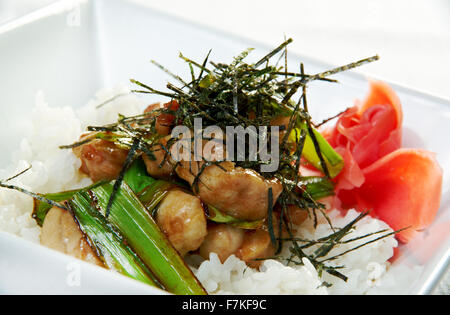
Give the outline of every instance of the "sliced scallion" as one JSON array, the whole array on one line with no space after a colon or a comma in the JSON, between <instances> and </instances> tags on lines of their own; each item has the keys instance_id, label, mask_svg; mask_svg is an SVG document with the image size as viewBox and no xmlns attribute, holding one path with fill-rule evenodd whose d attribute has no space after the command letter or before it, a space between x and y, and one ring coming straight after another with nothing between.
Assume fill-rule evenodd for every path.
<instances>
[{"instance_id":1,"label":"sliced scallion","mask_svg":"<svg viewBox=\"0 0 450 315\"><path fill-rule=\"evenodd\" d=\"M112 204L108 220L123 236L127 243L149 268L166 290L175 294L196 294L194 295L206 294L204 289L167 238L158 227L148 211L131 189L126 183L122 184L117 192L115 200ZM111 182L97 187L89 191L79 193L88 196L91 191L95 197L99 209L104 215L113 186Z\"/></svg>"},{"instance_id":2,"label":"sliced scallion","mask_svg":"<svg viewBox=\"0 0 450 315\"><path fill-rule=\"evenodd\" d=\"M264 220L247 221L241 220L229 215L224 213L215 207L210 205L208 205L208 219L214 222L219 223L224 223L229 224L236 227L244 229L256 229L260 228L263 224Z\"/></svg>"},{"instance_id":3,"label":"sliced scallion","mask_svg":"<svg viewBox=\"0 0 450 315\"><path fill-rule=\"evenodd\" d=\"M48 211L54 206L43 200L47 200L53 201L59 203L67 200L73 197L73 196L82 189L76 189L72 190L55 193L37 194L45 199L41 200L34 198L33 201L33 209L32 216L35 220L39 226L42 226ZM105 182L99 182L83 189L89 189L95 187L104 183Z\"/></svg>"},{"instance_id":4,"label":"sliced scallion","mask_svg":"<svg viewBox=\"0 0 450 315\"><path fill-rule=\"evenodd\" d=\"M344 160L333 148L326 140L317 130L313 129L313 132L316 139L320 148L321 153L323 157L329 172L331 178L336 177L340 172L344 166ZM320 159L314 145L311 135L308 133L306 137L302 153L303 157L316 168L321 171L323 171ZM296 137L296 134L300 134L299 129L291 131L291 137Z\"/></svg>"},{"instance_id":5,"label":"sliced scallion","mask_svg":"<svg viewBox=\"0 0 450 315\"><path fill-rule=\"evenodd\" d=\"M107 219L94 208L88 195L78 192L66 203L73 214L81 230L88 238L90 244L107 267L122 274L150 285L161 288L158 282L146 266L141 260L126 244L121 237L108 222Z\"/></svg>"}]
</instances>

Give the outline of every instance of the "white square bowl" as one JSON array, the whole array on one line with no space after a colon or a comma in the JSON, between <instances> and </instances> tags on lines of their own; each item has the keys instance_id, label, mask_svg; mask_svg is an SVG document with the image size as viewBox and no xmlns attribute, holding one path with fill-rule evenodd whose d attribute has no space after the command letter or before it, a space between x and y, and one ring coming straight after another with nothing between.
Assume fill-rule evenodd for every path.
<instances>
[{"instance_id":1,"label":"white square bowl","mask_svg":"<svg viewBox=\"0 0 450 315\"><path fill-rule=\"evenodd\" d=\"M0 130L4 136L0 138L0 169L10 162L10 153L15 150L26 129L21 120L33 107L37 91L43 91L50 106L80 106L85 104L97 90L125 83L131 78L150 83L155 88L164 89L168 76L149 63L152 58L175 72L188 75L188 67L178 56L179 52L195 60L202 60L211 48L213 60L229 60L248 47L256 48L251 56L257 60L273 48L177 19L125 0L86 0L82 1L60 1L7 24L0 25ZM450 252L450 176L450 147L446 138L450 135L450 102L391 83L402 101L404 113L404 146L428 149L437 153L437 157L444 170L443 196L440 210L434 223L423 233L407 246L401 246L401 257L394 264L423 265L422 273L410 281L410 286L400 289L405 294L430 294L448 267ZM0 293L61 294L133 294L161 294L161 291L53 251L0 231L0 268L0 289ZM309 106L313 118L318 121L351 106L356 98L363 99L368 87L366 77L355 72L346 72L336 76L340 84L314 82L309 89ZM297 68L300 61L304 62L307 73L317 73L331 66L302 56L289 55L289 67ZM72 286L69 279L74 269L82 272L82 282ZM149 97L149 102L158 99Z\"/></svg>"}]
</instances>

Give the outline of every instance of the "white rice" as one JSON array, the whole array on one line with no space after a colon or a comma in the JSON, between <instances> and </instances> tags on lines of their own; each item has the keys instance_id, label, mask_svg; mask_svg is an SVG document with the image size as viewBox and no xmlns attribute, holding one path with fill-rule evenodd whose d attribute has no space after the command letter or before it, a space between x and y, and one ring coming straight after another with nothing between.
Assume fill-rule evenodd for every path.
<instances>
[{"instance_id":1,"label":"white rice","mask_svg":"<svg viewBox=\"0 0 450 315\"><path fill-rule=\"evenodd\" d=\"M5 179L24 170L31 165L31 169L21 176L8 183L19 186L34 192L55 192L83 187L91 183L90 179L80 174L78 170L81 165L81 161L73 155L72 150L61 150L58 146L70 144L77 141L88 125L103 125L117 120L117 114L132 115L141 113L145 105L142 100L132 94L121 97L98 109L95 107L116 95L130 92L126 87L118 87L112 90L99 91L94 99L77 111L70 107L51 107L47 104L43 92L38 92L36 96L36 105L27 121L28 129L27 136L20 142L18 150L12 154L12 161L9 167L0 171L0 179ZM39 242L39 228L30 215L32 208L32 199L24 194L9 190L0 189L0 229L20 236L35 242Z\"/></svg>"},{"instance_id":2,"label":"white rice","mask_svg":"<svg viewBox=\"0 0 450 315\"><path fill-rule=\"evenodd\" d=\"M304 259L304 266L292 268L274 260L265 260L258 271L249 267L241 260L231 255L222 265L216 253L211 253L209 260L203 261L198 269L194 269L194 273L210 294L222 294L226 295L235 294L246 294L255 295L262 294L266 295L279 294L327 294L326 288L321 286L321 282L313 265L306 259Z\"/></svg>"},{"instance_id":3,"label":"white rice","mask_svg":"<svg viewBox=\"0 0 450 315\"><path fill-rule=\"evenodd\" d=\"M339 270L348 277L347 283L324 272L321 278L308 259L303 259L303 265L293 265L287 266L275 260L265 260L259 271L247 267L245 263L234 256L229 257L222 265L216 254L211 254L210 259L199 264L198 268L192 267L196 275L210 294L380 294L399 293L398 288L405 287L400 283L407 283L409 275L418 271L413 268L391 267L389 261L398 242L391 236L349 253L331 262L332 265L346 267ZM122 96L97 110L96 106L119 94L125 94L130 91L124 87L118 87L112 90L101 91L86 105L76 110L69 107L50 107L46 102L42 91L36 95L36 105L29 119L29 133L20 143L18 150L13 153L11 166L0 171L0 179L5 179L32 165L30 170L10 183L35 192L55 192L87 186L91 183L90 179L79 173L80 162L73 154L71 150L60 150L59 146L75 142L88 125L102 125L116 121L118 113L125 115L133 115L141 113L146 104L133 94ZM24 194L0 188L0 230L14 234L33 242L39 243L40 229L31 217L32 199ZM298 238L316 239L330 234L332 230L327 222L322 217L315 230L311 220L306 221L298 230ZM352 238L384 229L390 229L385 223L367 216L357 224L357 228L344 239ZM344 218L336 211L332 211L329 215L335 228L343 226L359 214L355 211L349 211ZM330 252L328 258L369 240L366 239L341 245ZM323 286L324 281L333 285L329 287ZM283 252L288 255L288 243Z\"/></svg>"},{"instance_id":4,"label":"white rice","mask_svg":"<svg viewBox=\"0 0 450 315\"><path fill-rule=\"evenodd\" d=\"M212 254L209 260L201 263L198 269L194 269L196 275L210 294L353 294L399 294L399 283L398 279L402 278L404 283L418 269L403 268L395 273L387 272L391 267L388 261L393 255L394 248L398 245L394 237L391 236L364 246L353 252L348 253L327 264L331 266L346 266L338 270L349 278L346 282L325 272L319 277L315 269L307 259L303 260L304 265L286 265L274 260L266 260L262 265L259 272L246 267L245 263L234 256L228 258L222 265L216 254ZM332 233L332 229L323 217L315 229L312 220L307 220L298 230L297 237L312 240L316 240ZM347 240L385 229L392 231L387 224L381 221L367 216L356 224L356 228L342 239ZM353 210L349 211L344 218L336 209L328 214L334 227L342 227L357 217L359 213ZM380 236L377 234L360 240L336 246L325 258L334 256ZM289 244L286 244L283 250L284 257L289 257ZM322 285L323 281L333 285L330 288ZM316 247L312 247L306 253L312 252Z\"/></svg>"}]
</instances>

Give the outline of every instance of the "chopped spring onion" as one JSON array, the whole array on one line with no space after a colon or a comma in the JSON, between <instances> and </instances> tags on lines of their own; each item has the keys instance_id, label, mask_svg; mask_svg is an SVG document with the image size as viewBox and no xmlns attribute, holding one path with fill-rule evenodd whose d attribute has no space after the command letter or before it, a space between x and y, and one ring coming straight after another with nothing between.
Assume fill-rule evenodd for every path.
<instances>
[{"instance_id":1,"label":"chopped spring onion","mask_svg":"<svg viewBox=\"0 0 450 315\"><path fill-rule=\"evenodd\" d=\"M317 130L313 129L314 136L317 140L322 155L326 164L329 173L331 178L336 177L340 172L344 166L344 160L333 148L326 140ZM308 131L305 141L302 153L302 156L317 169L323 172L324 171L322 167L320 159L316 150L311 136ZM300 134L299 129L301 128L296 128L291 131L290 137L291 139L296 137L296 134Z\"/></svg>"},{"instance_id":2,"label":"chopped spring onion","mask_svg":"<svg viewBox=\"0 0 450 315\"><path fill-rule=\"evenodd\" d=\"M126 172L123 179L128 185L136 194L139 193L148 186L152 186L156 180L148 175L144 161L140 158L133 162Z\"/></svg>"},{"instance_id":3,"label":"chopped spring onion","mask_svg":"<svg viewBox=\"0 0 450 315\"><path fill-rule=\"evenodd\" d=\"M308 176L309 177L304 177L299 181L298 185L301 185L305 187L305 191L312 199L317 200L326 197L334 195L334 183L330 180L324 177Z\"/></svg>"},{"instance_id":4,"label":"chopped spring onion","mask_svg":"<svg viewBox=\"0 0 450 315\"><path fill-rule=\"evenodd\" d=\"M323 137L317 130L313 129L313 131L319 145L321 153L324 159L331 178L336 177L340 172L344 166L344 160L332 147ZM304 158L319 170L323 171L321 163L316 150L315 149L314 144L310 135L309 134L306 138L302 154Z\"/></svg>"},{"instance_id":5,"label":"chopped spring onion","mask_svg":"<svg viewBox=\"0 0 450 315\"><path fill-rule=\"evenodd\" d=\"M121 187L117 192L116 197L112 205L108 220L121 234L127 243L148 267L163 286L168 291L175 294L192 294L199 295L206 294L204 289L181 257L158 227L146 208L142 204L137 197L126 183L122 183ZM87 191L78 193L88 198L91 192L103 216L114 186L110 182Z\"/></svg>"},{"instance_id":6,"label":"chopped spring onion","mask_svg":"<svg viewBox=\"0 0 450 315\"><path fill-rule=\"evenodd\" d=\"M156 211L159 204L165 197L172 188L179 187L175 184L167 181L161 180L156 180L153 184L148 186L141 191L138 195L138 197L141 202L154 217Z\"/></svg>"},{"instance_id":7,"label":"chopped spring onion","mask_svg":"<svg viewBox=\"0 0 450 315\"><path fill-rule=\"evenodd\" d=\"M265 220L247 221L240 220L232 216L226 214L221 211L215 207L210 205L208 205L208 216L207 214L208 219L214 222L219 223L224 223L229 224L236 227L244 229L256 229L260 228L263 224Z\"/></svg>"},{"instance_id":8,"label":"chopped spring onion","mask_svg":"<svg viewBox=\"0 0 450 315\"><path fill-rule=\"evenodd\" d=\"M34 198L33 201L33 207L32 218L34 218L38 225L42 227L46 216L48 212L53 206L45 201ZM56 193L38 194L45 199L56 202L62 202L68 200L73 197L76 193L80 191L80 189L75 189L77 190L72 190L61 192ZM104 183L105 182L99 182L83 189L89 189L95 187Z\"/></svg>"},{"instance_id":9,"label":"chopped spring onion","mask_svg":"<svg viewBox=\"0 0 450 315\"><path fill-rule=\"evenodd\" d=\"M153 286L161 288L158 282L149 270L136 254L126 245L122 238L99 212L92 206L92 202L89 197L81 193L77 193L66 203L75 217L81 230L87 235L90 245L96 250L98 255L107 267L120 273Z\"/></svg>"}]
</instances>

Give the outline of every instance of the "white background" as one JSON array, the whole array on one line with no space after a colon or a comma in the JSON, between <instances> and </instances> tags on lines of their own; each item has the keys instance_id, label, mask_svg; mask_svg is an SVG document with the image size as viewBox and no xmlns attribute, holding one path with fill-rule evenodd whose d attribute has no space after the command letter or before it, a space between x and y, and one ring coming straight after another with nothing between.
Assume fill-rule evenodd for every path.
<instances>
[{"instance_id":1,"label":"white background","mask_svg":"<svg viewBox=\"0 0 450 315\"><path fill-rule=\"evenodd\" d=\"M450 0L342 0L338 1L328 0L229 0L225 1L209 0L166 0L162 1L150 0L131 0L143 3L160 11L247 38L272 46L277 46L285 36L294 38L294 42L290 46L290 50L298 54L311 56L331 64L340 65L376 54L381 57L380 61L360 69L359 71L445 98L450 100ZM0 23L24 14L40 6L53 2L55 0L0 0Z\"/></svg>"}]
</instances>

